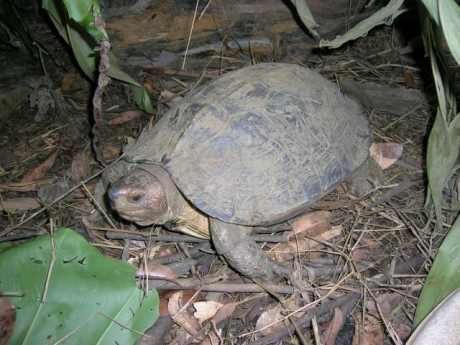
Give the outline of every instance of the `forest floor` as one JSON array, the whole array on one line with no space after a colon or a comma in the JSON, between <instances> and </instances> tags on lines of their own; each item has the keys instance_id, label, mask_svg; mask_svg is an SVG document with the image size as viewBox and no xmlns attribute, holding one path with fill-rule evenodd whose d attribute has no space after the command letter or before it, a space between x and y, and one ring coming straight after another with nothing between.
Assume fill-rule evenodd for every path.
<instances>
[{"instance_id":1,"label":"forest floor","mask_svg":"<svg viewBox=\"0 0 460 345\"><path fill-rule=\"evenodd\" d=\"M346 182L318 202L310 213L286 225L299 227L295 241L275 233L280 242L266 241L263 245L277 260L310 270L311 276L303 291L292 293L290 285L279 283L277 293L270 294L230 269L215 255L207 242L179 234L172 235L161 227L138 228L109 214L115 226L95 221L94 189L101 175L85 180L103 169L94 157L91 141L91 83L83 77L66 50L50 31L38 23L36 29L43 30L41 43L52 53L44 56L46 74L39 60L27 57L13 49L1 54L0 61L4 76L2 87L11 90L23 85L34 90L26 100L16 105L11 112L0 116L0 242L17 244L50 231L50 221L58 227L71 228L83 235L106 255L139 264L148 257L159 271L168 267L187 288L182 290L184 300L190 300L186 316L202 330L203 344L212 339L230 344L296 344L299 330L313 345L315 336L325 344L356 344L378 345L406 339L411 331L417 300L434 256L445 234L436 230L433 215L425 206L426 190L425 150L427 138L435 110L435 91L420 41L407 39L394 27L383 27L343 48L332 51L317 51L308 56L296 55L294 51L277 57L275 61L301 64L315 70L364 102L373 133L373 139L384 167L370 192L363 198L353 197ZM103 124L97 134L104 161L110 162L118 157L129 138L136 138L147 123L156 123L170 98L184 93L198 82L204 84L208 80L199 76L204 72L211 77L255 63L273 61L273 55L255 55L248 51L227 50L218 58L203 55L202 65L184 71L163 70L142 75L156 106L156 114L147 114L137 110L130 95L122 85L112 81L104 96ZM192 341L181 321L172 322L167 303L176 289L167 283L161 290L161 321L150 332L167 344ZM232 307L218 325L197 321L194 302L201 302L204 309L212 308L214 302ZM446 214L446 231L454 216ZM144 344L156 344L152 338L144 337Z\"/></svg>"}]
</instances>

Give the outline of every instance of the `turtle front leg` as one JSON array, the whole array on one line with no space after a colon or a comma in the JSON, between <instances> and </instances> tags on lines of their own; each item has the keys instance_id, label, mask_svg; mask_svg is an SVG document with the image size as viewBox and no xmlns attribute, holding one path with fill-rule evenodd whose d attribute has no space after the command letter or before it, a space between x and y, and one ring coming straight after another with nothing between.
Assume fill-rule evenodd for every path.
<instances>
[{"instance_id":1,"label":"turtle front leg","mask_svg":"<svg viewBox=\"0 0 460 345\"><path fill-rule=\"evenodd\" d=\"M260 278L267 281L274 280L277 276L285 277L289 277L289 269L274 261L267 257L263 251L250 236L251 229L250 227L227 223L214 219L210 219L210 229L212 241L217 252L225 258L229 265L240 273L251 278Z\"/></svg>"}]
</instances>

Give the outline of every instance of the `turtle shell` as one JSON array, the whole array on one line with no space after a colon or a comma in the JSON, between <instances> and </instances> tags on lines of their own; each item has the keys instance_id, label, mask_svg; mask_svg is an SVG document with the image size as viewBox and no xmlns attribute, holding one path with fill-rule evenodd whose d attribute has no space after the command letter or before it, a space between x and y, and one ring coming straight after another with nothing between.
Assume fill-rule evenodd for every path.
<instances>
[{"instance_id":1,"label":"turtle shell","mask_svg":"<svg viewBox=\"0 0 460 345\"><path fill-rule=\"evenodd\" d=\"M371 136L367 120L360 106L353 100L343 95L335 85L314 71L296 65L277 63L265 63L251 66L229 73L192 92L184 99L171 107L156 125L145 129L135 144L126 153L132 160L162 165L186 198L203 213L226 222L249 225L270 224L287 219L303 211L348 176L367 159Z\"/></svg>"}]
</instances>

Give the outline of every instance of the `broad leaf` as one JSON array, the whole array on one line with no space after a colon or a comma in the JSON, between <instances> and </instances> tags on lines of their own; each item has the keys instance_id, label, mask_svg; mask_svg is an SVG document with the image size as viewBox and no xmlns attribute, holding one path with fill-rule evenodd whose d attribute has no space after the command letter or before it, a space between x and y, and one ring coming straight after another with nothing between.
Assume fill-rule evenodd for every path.
<instances>
[{"instance_id":1,"label":"broad leaf","mask_svg":"<svg viewBox=\"0 0 460 345\"><path fill-rule=\"evenodd\" d=\"M429 273L420 297L417 307L415 318L415 324L420 323L429 313L437 305L447 296L456 289L460 287L460 275L457 273L460 266L460 218L457 219L447 236L440 247L432 267Z\"/></svg>"},{"instance_id":2,"label":"broad leaf","mask_svg":"<svg viewBox=\"0 0 460 345\"><path fill-rule=\"evenodd\" d=\"M96 72L96 55L94 50L96 46L96 40L102 37L106 33L101 33L95 29L93 22L94 18L92 10L99 11L98 0L85 0L80 3L80 1L65 0L63 4L67 6L65 9L69 17L76 21L73 23L68 22L69 18L62 18L61 13L57 7L56 0L43 0L42 4L44 9L48 12L53 23L61 36L71 47L78 64L86 76L92 80L95 80ZM133 91L135 103L143 110L149 113L153 113L153 107L149 96L147 92L144 88L125 72L121 69L114 55L110 53L109 58L110 61L109 76L125 83L129 85ZM74 25L81 25L80 30Z\"/></svg>"},{"instance_id":3,"label":"broad leaf","mask_svg":"<svg viewBox=\"0 0 460 345\"><path fill-rule=\"evenodd\" d=\"M299 17L305 26L309 31L315 38L319 38L319 35L315 29L319 26L318 25L314 19L314 18L309 8L306 0L290 0L290 1L294 6L296 9L297 14L298 12Z\"/></svg>"},{"instance_id":4,"label":"broad leaf","mask_svg":"<svg viewBox=\"0 0 460 345\"><path fill-rule=\"evenodd\" d=\"M22 297L9 297L17 309L17 320L13 337L8 344L53 344L65 338L66 345L92 344L134 344L139 337L158 317L158 296L155 290L146 294L136 286L134 268L128 264L102 255L98 250L88 244L85 239L70 229L61 229L54 234L55 252L55 260L52 264L52 249L50 235L45 235L18 246L8 248L0 253L0 290L16 293ZM48 274L50 279L46 285Z\"/></svg>"},{"instance_id":5,"label":"broad leaf","mask_svg":"<svg viewBox=\"0 0 460 345\"><path fill-rule=\"evenodd\" d=\"M458 64L460 64L460 37L459 33L460 27L460 7L455 0L421 0L434 22L441 27L449 49Z\"/></svg>"}]
</instances>

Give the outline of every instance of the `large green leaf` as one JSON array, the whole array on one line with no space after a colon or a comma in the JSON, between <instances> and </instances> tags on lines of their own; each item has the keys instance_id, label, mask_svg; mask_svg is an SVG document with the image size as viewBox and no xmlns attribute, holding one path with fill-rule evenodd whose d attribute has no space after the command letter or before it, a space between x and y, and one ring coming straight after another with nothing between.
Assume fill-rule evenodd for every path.
<instances>
[{"instance_id":1,"label":"large green leaf","mask_svg":"<svg viewBox=\"0 0 460 345\"><path fill-rule=\"evenodd\" d=\"M296 9L297 14L298 12L299 17L305 26L315 38L319 38L319 34L317 33L316 29L319 25L316 22L311 12L306 0L290 0L290 1L294 6Z\"/></svg>"},{"instance_id":2,"label":"large green leaf","mask_svg":"<svg viewBox=\"0 0 460 345\"><path fill-rule=\"evenodd\" d=\"M425 318L433 308L439 304L443 299L456 289L460 287L460 275L458 272L460 265L460 218L458 218L440 247L432 267L429 273L420 297L417 307L415 318L416 325Z\"/></svg>"},{"instance_id":3,"label":"large green leaf","mask_svg":"<svg viewBox=\"0 0 460 345\"><path fill-rule=\"evenodd\" d=\"M444 75L439 67L438 56L433 49L439 45L437 41L439 36L436 35L437 29L428 18L424 18L423 25L426 49L429 55L432 68L432 72L438 100L438 109L433 127L430 133L427 148L427 166L428 186L429 194L427 200L433 202L438 220L438 224L441 224L441 215L443 195L443 189L450 178L454 174L460 151L460 114L456 114L456 99L452 88L449 83L449 79Z\"/></svg>"},{"instance_id":4,"label":"large green leaf","mask_svg":"<svg viewBox=\"0 0 460 345\"><path fill-rule=\"evenodd\" d=\"M94 7L99 8L98 0L77 0L79 1L71 0L62 0L63 4L64 4L68 14L69 14L69 17L79 23L84 22L88 16L92 16L92 11Z\"/></svg>"},{"instance_id":5,"label":"large green leaf","mask_svg":"<svg viewBox=\"0 0 460 345\"><path fill-rule=\"evenodd\" d=\"M95 54L96 41L106 34L95 30L93 10L98 13L99 9L98 0L88 0L80 1L66 0L62 3L67 7L64 8L69 18L63 18L64 14L58 9L56 0L42 0L42 6L49 14L52 21L60 35L71 47L78 64L87 77L95 81L97 71L96 68L96 52ZM132 90L136 104L143 110L149 113L153 113L154 109L147 91L129 75L121 69L114 55L111 52L109 56L110 66L108 73L110 77L128 84ZM70 22L71 18L75 22Z\"/></svg>"},{"instance_id":6,"label":"large green leaf","mask_svg":"<svg viewBox=\"0 0 460 345\"><path fill-rule=\"evenodd\" d=\"M43 344L52 344L67 336L65 345L95 344L108 345L121 344L126 345L135 343L141 333L155 322L158 315L158 296L155 290L146 294L136 286L134 268L126 263L103 256L98 250L88 244L84 238L70 229L61 229L54 234L55 252L55 260L52 264L52 248L50 236L45 235L19 246L9 248L0 253L0 290L17 293L23 297L10 297L17 309L17 320L13 337L10 341L10 345ZM45 287L49 271L49 283Z\"/></svg>"},{"instance_id":7,"label":"large green leaf","mask_svg":"<svg viewBox=\"0 0 460 345\"><path fill-rule=\"evenodd\" d=\"M441 27L450 51L458 64L460 64L460 7L455 0L421 0L434 22Z\"/></svg>"}]
</instances>

